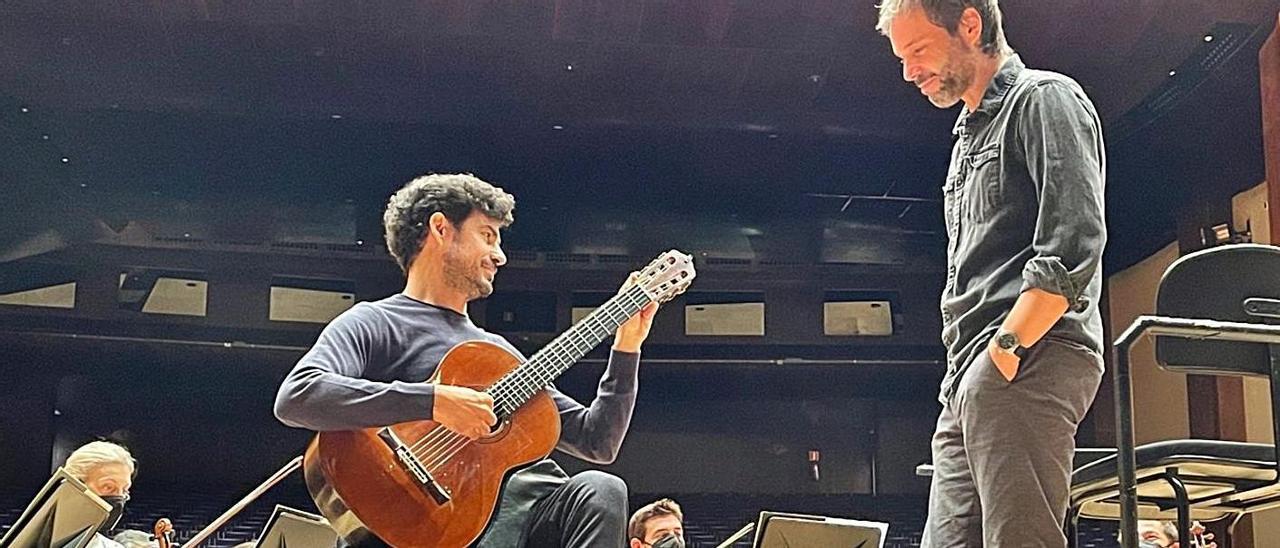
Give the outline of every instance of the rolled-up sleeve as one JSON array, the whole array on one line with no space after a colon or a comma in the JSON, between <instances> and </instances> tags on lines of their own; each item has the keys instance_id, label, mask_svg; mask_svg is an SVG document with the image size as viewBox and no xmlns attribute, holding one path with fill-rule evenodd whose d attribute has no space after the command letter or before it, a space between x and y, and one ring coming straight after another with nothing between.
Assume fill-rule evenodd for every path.
<instances>
[{"instance_id":1,"label":"rolled-up sleeve","mask_svg":"<svg viewBox=\"0 0 1280 548\"><path fill-rule=\"evenodd\" d=\"M1084 291L1100 265L1106 238L1104 215L1105 154L1100 123L1095 110L1081 90L1067 82L1046 80L1029 90L1018 128L1027 166L1038 197L1038 208L1032 245L1034 253L1024 266L1022 292L1035 288L1066 297L1071 311L1083 311L1089 304Z\"/></svg>"}]
</instances>

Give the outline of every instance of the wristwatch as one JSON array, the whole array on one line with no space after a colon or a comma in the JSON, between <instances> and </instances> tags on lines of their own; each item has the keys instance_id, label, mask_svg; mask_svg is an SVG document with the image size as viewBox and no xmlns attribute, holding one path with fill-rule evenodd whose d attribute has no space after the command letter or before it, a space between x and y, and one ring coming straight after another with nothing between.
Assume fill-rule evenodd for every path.
<instances>
[{"instance_id":1,"label":"wristwatch","mask_svg":"<svg viewBox=\"0 0 1280 548\"><path fill-rule=\"evenodd\" d=\"M1020 359L1024 359L1027 349L1020 344L1018 336L1015 332L1002 329L995 334L995 343L1000 350L1013 354Z\"/></svg>"}]
</instances>

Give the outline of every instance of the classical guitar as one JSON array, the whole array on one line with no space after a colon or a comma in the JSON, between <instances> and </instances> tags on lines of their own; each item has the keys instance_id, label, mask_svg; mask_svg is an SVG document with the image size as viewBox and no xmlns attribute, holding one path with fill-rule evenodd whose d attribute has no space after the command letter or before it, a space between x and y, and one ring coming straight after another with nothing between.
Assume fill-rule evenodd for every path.
<instances>
[{"instance_id":1,"label":"classical guitar","mask_svg":"<svg viewBox=\"0 0 1280 548\"><path fill-rule=\"evenodd\" d=\"M476 341L459 344L447 353L430 382L481 389L493 397L498 422L489 434L473 441L429 420L354 431L319 432L308 448L303 461L307 486L320 511L343 538L356 546L390 545L399 548L444 548L468 546L482 534L494 512L508 472L547 457L557 444L560 433L559 411L544 388L647 304L669 300L684 291L696 275L690 255L668 250L643 269L633 283L524 362L493 343Z\"/></svg>"}]
</instances>

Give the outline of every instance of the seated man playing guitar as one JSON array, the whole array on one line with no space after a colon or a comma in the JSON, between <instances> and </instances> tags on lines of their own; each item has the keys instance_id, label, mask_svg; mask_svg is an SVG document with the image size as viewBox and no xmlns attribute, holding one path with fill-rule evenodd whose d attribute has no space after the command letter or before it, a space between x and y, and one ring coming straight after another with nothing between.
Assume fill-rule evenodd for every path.
<instances>
[{"instance_id":1,"label":"seated man playing guitar","mask_svg":"<svg viewBox=\"0 0 1280 548\"><path fill-rule=\"evenodd\" d=\"M434 421L463 443L481 443L505 414L495 411L494 398L486 390L430 382L453 346L466 341L487 341L519 357L518 351L502 338L475 326L467 314L467 302L491 295L495 271L507 261L500 247L500 230L512 222L513 196L471 175L432 175L416 178L393 195L383 216L387 247L407 277L403 292L378 301L359 303L332 321L284 380L274 403L276 416L287 425L319 431L321 440L329 432L371 429L415 421ZM475 545L484 546L620 547L626 544L627 495L625 482L613 475L592 471L569 477L555 462L544 458L511 474L502 484L499 507ZM628 429L635 403L640 346L648 335L657 304L649 301L633 317L619 322L610 358L593 402L587 407L549 386L561 433L555 448L596 464L614 461ZM459 503L470 481L432 492L441 506ZM401 547L451 544L443 541L389 540L379 532L369 543L383 542ZM434 482L428 457L417 466L425 484ZM326 511L313 484L309 467L308 484L322 512ZM388 499L388 513L402 511L404 505ZM370 516L349 505L360 521L368 522ZM343 535L350 542L365 544L366 540ZM413 496L430 502L431 498L413 491Z\"/></svg>"}]
</instances>

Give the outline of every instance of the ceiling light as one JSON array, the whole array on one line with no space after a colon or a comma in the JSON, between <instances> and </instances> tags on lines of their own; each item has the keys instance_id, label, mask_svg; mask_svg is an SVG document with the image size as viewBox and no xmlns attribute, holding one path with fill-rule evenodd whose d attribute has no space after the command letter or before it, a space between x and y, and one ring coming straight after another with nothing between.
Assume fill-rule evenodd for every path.
<instances>
[{"instance_id":1,"label":"ceiling light","mask_svg":"<svg viewBox=\"0 0 1280 548\"><path fill-rule=\"evenodd\" d=\"M339 114L331 114L330 117L331 119L338 120L343 118L343 116Z\"/></svg>"},{"instance_id":2,"label":"ceiling light","mask_svg":"<svg viewBox=\"0 0 1280 548\"><path fill-rule=\"evenodd\" d=\"M1212 35L1205 35L1203 38L1204 42L1212 42L1214 38Z\"/></svg>"},{"instance_id":3,"label":"ceiling light","mask_svg":"<svg viewBox=\"0 0 1280 548\"><path fill-rule=\"evenodd\" d=\"M1170 70L1167 74L1171 77L1176 76L1177 72L1176 70Z\"/></svg>"},{"instance_id":4,"label":"ceiling light","mask_svg":"<svg viewBox=\"0 0 1280 548\"><path fill-rule=\"evenodd\" d=\"M565 66L565 70L568 71L572 71L574 70L574 66L571 64L566 64Z\"/></svg>"},{"instance_id":5,"label":"ceiling light","mask_svg":"<svg viewBox=\"0 0 1280 548\"><path fill-rule=\"evenodd\" d=\"M564 129L564 126L560 125L553 125L552 128L554 130L559 131Z\"/></svg>"},{"instance_id":6,"label":"ceiling light","mask_svg":"<svg viewBox=\"0 0 1280 548\"><path fill-rule=\"evenodd\" d=\"M69 163L69 158L67 157L62 157L61 160L62 163Z\"/></svg>"}]
</instances>

